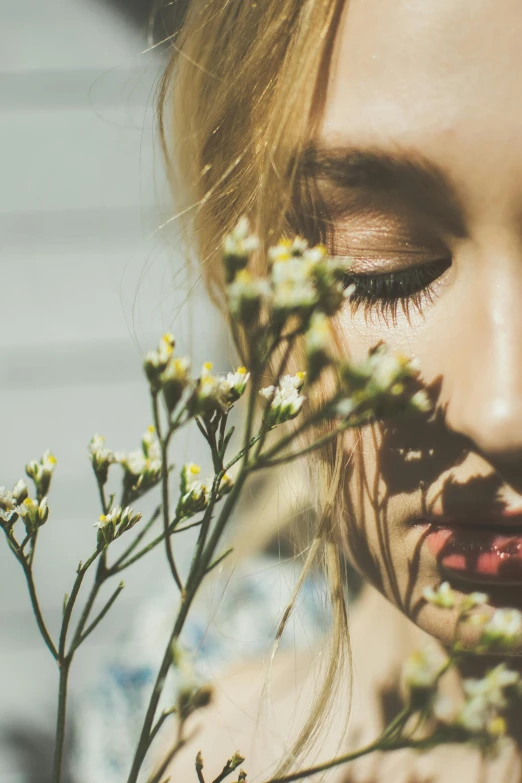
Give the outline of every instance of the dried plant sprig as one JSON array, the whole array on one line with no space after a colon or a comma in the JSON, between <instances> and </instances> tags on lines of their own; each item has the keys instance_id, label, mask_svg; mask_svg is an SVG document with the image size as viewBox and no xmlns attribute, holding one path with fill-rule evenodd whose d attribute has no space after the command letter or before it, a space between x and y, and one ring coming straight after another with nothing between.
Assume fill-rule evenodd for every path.
<instances>
[{"instance_id":1,"label":"dried plant sprig","mask_svg":"<svg viewBox=\"0 0 522 783\"><path fill-rule=\"evenodd\" d=\"M257 471L288 462L321 448L343 431L382 417L429 413L432 404L421 386L416 364L378 344L362 362L348 362L334 355L329 325L352 292L343 289L347 261L329 258L324 246L310 247L303 238L285 239L268 251L268 275L257 277L250 262L261 246L243 218L224 243L223 260L230 322L245 364L232 373L216 373L210 361L193 377L189 358L176 355L176 339L168 332L143 360L151 398L153 423L143 435L139 448L124 453L108 448L103 437L95 434L89 445L89 456L100 496L101 512L92 554L78 566L71 592L65 597L62 626L57 641L50 636L38 600L32 569L38 533L50 517L47 498L56 461L50 452L25 468L37 492L33 500L24 481L18 482L12 490L0 489L0 524L10 548L24 570L38 627L59 669L58 715L53 783L60 783L64 748L68 677L76 651L112 608L124 586L122 581L95 611L104 584L163 543L172 576L180 592L180 604L150 696L127 782L135 783L157 735L172 715L179 721L175 744L148 783L161 783L169 763L191 738L185 732L188 717L208 704L213 696L209 687L186 676L186 659L179 653L179 639L195 599L207 575L227 557L231 549L221 550L222 538L248 478ZM506 650L522 641L522 616L513 610L500 610L489 616L482 610L488 596L473 592L459 604L454 643L445 662L422 650L407 661L404 668L405 706L374 743L357 751L279 779L278 783L301 779L378 750L423 749L450 742L470 742L486 753L494 753L506 732L503 711L522 691L517 674L499 666L480 680L463 681L462 703L445 712L438 684L466 652L459 638L465 624L478 627L478 651ZM214 474L202 482L198 465L187 463L181 469L178 481L173 481L168 449L175 434L188 422L194 422L209 448ZM199 530L187 575L179 572L175 557L175 536L193 527ZM157 713L170 667L185 676L173 708ZM449 583L425 591L424 599L442 610L456 608L457 599ZM334 380L329 395L317 410L309 408L309 391L327 371ZM229 456L234 428L230 423L231 410L245 396L244 425L239 447ZM160 489L161 501L146 523L133 505L154 488ZM302 338L307 362L302 372L290 375L287 367L292 348ZM239 752L230 757L213 783L220 783L245 761ZM81 599L85 574L96 563L96 572L91 590ZM106 490L119 470L120 498ZM195 770L200 783L204 783L202 755L197 754ZM128 544L112 559L114 545L124 534ZM161 532L149 538L157 519L163 520ZM277 429L295 419L292 430L277 434ZM84 600L72 631L73 614L79 600ZM271 385L265 380L270 368L276 368ZM304 448L298 438L307 432L309 442ZM318 428L327 421L327 433L317 436ZM244 783L247 773L240 769L238 783ZM263 398L260 419L256 409ZM177 500L171 497L177 482Z\"/></svg>"}]
</instances>

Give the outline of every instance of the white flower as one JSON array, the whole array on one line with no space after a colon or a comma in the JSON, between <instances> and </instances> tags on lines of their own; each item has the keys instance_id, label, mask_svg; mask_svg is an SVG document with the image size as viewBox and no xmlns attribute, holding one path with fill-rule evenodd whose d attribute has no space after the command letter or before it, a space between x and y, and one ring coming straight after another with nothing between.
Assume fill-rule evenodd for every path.
<instances>
[{"instance_id":1,"label":"white flower","mask_svg":"<svg viewBox=\"0 0 522 783\"><path fill-rule=\"evenodd\" d=\"M484 678L480 679L465 679L463 682L463 689L466 696L470 699L479 699L483 701L485 705L498 709L504 708L507 704L507 701L504 690L518 684L520 680L520 675L516 672L507 668L505 664L501 664L488 672Z\"/></svg>"},{"instance_id":2,"label":"white flower","mask_svg":"<svg viewBox=\"0 0 522 783\"><path fill-rule=\"evenodd\" d=\"M34 533L37 529L47 521L49 514L49 510L47 497L44 497L39 503L28 497L17 507L17 512L23 520L28 534Z\"/></svg>"},{"instance_id":3,"label":"white flower","mask_svg":"<svg viewBox=\"0 0 522 783\"><path fill-rule=\"evenodd\" d=\"M441 608L453 608L455 605L456 599L455 595L448 582L444 582L436 588L428 587L424 589L423 596L428 603Z\"/></svg>"},{"instance_id":4,"label":"white flower","mask_svg":"<svg viewBox=\"0 0 522 783\"><path fill-rule=\"evenodd\" d=\"M310 324L305 337L306 350L308 355L320 353L327 353L329 349L331 339L330 326L329 320L326 315L320 312L315 312L310 320Z\"/></svg>"},{"instance_id":5,"label":"white flower","mask_svg":"<svg viewBox=\"0 0 522 783\"><path fill-rule=\"evenodd\" d=\"M222 385L225 390L228 388L238 399L244 392L249 379L250 379L250 374L245 367L239 367L236 372L228 373L226 378Z\"/></svg>"},{"instance_id":6,"label":"white flower","mask_svg":"<svg viewBox=\"0 0 522 783\"><path fill-rule=\"evenodd\" d=\"M455 721L456 724L472 734L486 733L488 724L490 719L490 712L486 704L480 699L469 699L458 712Z\"/></svg>"},{"instance_id":7,"label":"white flower","mask_svg":"<svg viewBox=\"0 0 522 783\"><path fill-rule=\"evenodd\" d=\"M246 257L259 248L259 240L255 235L251 234L249 222L244 215L238 222L236 226L232 231L225 239L223 248L225 256Z\"/></svg>"},{"instance_id":8,"label":"white flower","mask_svg":"<svg viewBox=\"0 0 522 783\"><path fill-rule=\"evenodd\" d=\"M161 449L158 437L157 438L155 427L151 424L142 437L142 444L143 454L150 460L161 460Z\"/></svg>"},{"instance_id":9,"label":"white flower","mask_svg":"<svg viewBox=\"0 0 522 783\"><path fill-rule=\"evenodd\" d=\"M311 274L312 264L301 257L290 257L289 259L279 260L274 263L272 269L273 301L274 310L291 311L312 308L317 302L318 297L314 279Z\"/></svg>"},{"instance_id":10,"label":"white flower","mask_svg":"<svg viewBox=\"0 0 522 783\"><path fill-rule=\"evenodd\" d=\"M292 240L288 239L283 239L276 245L268 249L268 258L271 263L284 262L296 257L302 257L308 249L308 244L306 240L300 237L296 237Z\"/></svg>"},{"instance_id":11,"label":"white flower","mask_svg":"<svg viewBox=\"0 0 522 783\"><path fill-rule=\"evenodd\" d=\"M440 654L430 646L421 650L414 652L406 661L403 667L403 676L406 684L411 691L419 691L430 690L434 685L441 668L441 661Z\"/></svg>"},{"instance_id":12,"label":"white flower","mask_svg":"<svg viewBox=\"0 0 522 783\"><path fill-rule=\"evenodd\" d=\"M498 645L502 647L510 647L518 645L522 642L522 615L520 611L513 609L496 609L489 621L484 624L480 639L480 644L487 647Z\"/></svg>"},{"instance_id":13,"label":"white flower","mask_svg":"<svg viewBox=\"0 0 522 783\"><path fill-rule=\"evenodd\" d=\"M173 411L180 400L184 391L189 385L191 380L190 375L190 360L186 357L177 357L171 356L164 370L159 377L159 386L161 387L166 404L169 411Z\"/></svg>"},{"instance_id":14,"label":"white flower","mask_svg":"<svg viewBox=\"0 0 522 783\"><path fill-rule=\"evenodd\" d=\"M461 604L461 610L467 612L476 607L481 606L488 602L489 597L486 593L480 592L472 592L464 598Z\"/></svg>"},{"instance_id":15,"label":"white flower","mask_svg":"<svg viewBox=\"0 0 522 783\"><path fill-rule=\"evenodd\" d=\"M190 516L202 510L207 506L209 498L209 492L208 487L197 478L200 473L200 467L194 463L186 463L182 468L180 480L180 497L177 509L177 516L181 518Z\"/></svg>"},{"instance_id":16,"label":"white flower","mask_svg":"<svg viewBox=\"0 0 522 783\"><path fill-rule=\"evenodd\" d=\"M165 369L167 364L173 353L175 345L175 337L170 333L165 333L160 341L158 347L155 351L149 351L144 358L144 365L145 371L149 380L153 386L157 386L159 376Z\"/></svg>"},{"instance_id":17,"label":"white flower","mask_svg":"<svg viewBox=\"0 0 522 783\"><path fill-rule=\"evenodd\" d=\"M414 394L411 398L410 403L413 407L420 412L424 413L428 412L432 409L432 405L428 395L425 390L421 389Z\"/></svg>"},{"instance_id":18,"label":"white flower","mask_svg":"<svg viewBox=\"0 0 522 783\"><path fill-rule=\"evenodd\" d=\"M94 471L100 481L104 484L107 480L109 467L115 460L115 456L112 450L105 448L105 438L96 433L91 440L89 446L89 454Z\"/></svg>"},{"instance_id":19,"label":"white flower","mask_svg":"<svg viewBox=\"0 0 522 783\"><path fill-rule=\"evenodd\" d=\"M47 450L42 457L41 462L42 470L50 472L48 473L53 473L55 469L57 462L55 457L50 450Z\"/></svg>"},{"instance_id":20,"label":"white flower","mask_svg":"<svg viewBox=\"0 0 522 783\"><path fill-rule=\"evenodd\" d=\"M305 373L301 372L294 376L286 375L281 378L277 387L272 386L266 387L260 390L260 394L267 399L271 400L269 421L271 425L283 423L297 416L301 409L306 398L299 393L304 384L305 377Z\"/></svg>"},{"instance_id":21,"label":"white flower","mask_svg":"<svg viewBox=\"0 0 522 783\"><path fill-rule=\"evenodd\" d=\"M94 525L98 530L98 538L99 544L106 545L134 526L142 518L142 514L134 511L131 507L127 506L124 510L121 506L116 506L109 511L106 515L102 514Z\"/></svg>"},{"instance_id":22,"label":"white flower","mask_svg":"<svg viewBox=\"0 0 522 783\"><path fill-rule=\"evenodd\" d=\"M226 291L231 315L241 323L247 324L257 319L259 315L263 303L269 300L271 293L270 287L267 280L253 277L247 269L242 269L237 274L232 283L227 286Z\"/></svg>"}]
</instances>

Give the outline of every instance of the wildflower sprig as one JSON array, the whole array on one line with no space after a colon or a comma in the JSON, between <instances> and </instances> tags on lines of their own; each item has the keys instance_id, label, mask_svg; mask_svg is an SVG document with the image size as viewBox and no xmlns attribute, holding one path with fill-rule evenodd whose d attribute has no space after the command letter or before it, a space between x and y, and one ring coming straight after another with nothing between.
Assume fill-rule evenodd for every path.
<instances>
[{"instance_id":1,"label":"wildflower sprig","mask_svg":"<svg viewBox=\"0 0 522 783\"><path fill-rule=\"evenodd\" d=\"M284 238L266 253L266 275L259 275L262 247L243 218L223 243L223 269L229 318L242 364L225 373L208 361L194 372L189 357L177 354L175 336L166 332L155 349L145 355L143 365L151 398L152 420L136 448L127 451L110 448L102 435L94 435L87 449L98 489L102 514L93 523L92 552L77 568L70 591L64 598L62 627L55 639L48 630L37 596L33 567L39 530L52 523L48 497L56 462L50 451L26 467L34 492L21 479L11 490L0 488L0 525L9 547L24 571L38 628L59 669L59 698L53 783L61 782L69 674L76 652L113 607L125 585L120 581L106 594L106 585L158 546L163 544L170 572L179 591L179 605L149 699L126 783L136 783L155 738L172 715L179 722L175 745L147 783L163 783L168 764L187 742L186 725L190 715L208 705L213 695L207 685L183 679L186 659L180 653L179 640L192 606L205 579L231 554L222 541L247 481L257 471L291 461L325 446L342 431L382 418L409 414L428 415L431 406L414 363L380 345L356 361L347 361L336 352L331 323L351 294L345 278L350 261L330 258L324 246L310 247L303 238ZM444 712L439 686L445 676L467 654L459 634L465 626L476 630L478 651L508 650L522 643L522 617L513 610L486 611L487 595L473 592L460 601L448 583L425 590L424 599L437 610L457 612L455 641L446 660L426 649L415 654L404 664L404 707L375 742L361 750L281 778L278 783L305 778L376 750L423 749L449 742L470 742L485 752L493 752L506 731L503 712L522 691L518 676L503 666L492 670L481 680L464 680L460 702ZM171 442L184 425L193 425L208 446L212 474L203 479L200 467L192 462L176 467L170 463ZM172 666L182 684L173 708L160 711L161 697ZM179 560L176 538L190 529L198 531L191 557ZM245 761L240 751L226 757L222 772L210 783L221 783ZM160 495L154 512L146 520L137 506L152 491ZM293 349L299 341L304 349L304 364L298 372L290 368ZM204 783L203 758L198 754L194 771L200 783ZM313 406L315 387L327 378L320 404ZM91 566L95 575L88 590L83 584ZM240 783L246 780L245 770L235 772Z\"/></svg>"}]
</instances>

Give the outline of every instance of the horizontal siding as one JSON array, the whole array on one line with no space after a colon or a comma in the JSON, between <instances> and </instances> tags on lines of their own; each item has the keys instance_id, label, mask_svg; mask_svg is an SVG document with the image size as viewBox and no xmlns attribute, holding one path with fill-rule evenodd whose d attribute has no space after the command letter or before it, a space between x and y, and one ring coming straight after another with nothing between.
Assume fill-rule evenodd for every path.
<instances>
[{"instance_id":1,"label":"horizontal siding","mask_svg":"<svg viewBox=\"0 0 522 783\"><path fill-rule=\"evenodd\" d=\"M10 486L23 474L25 462L51 447L59 459L49 501L53 516L40 536L36 572L42 603L51 628L58 629L64 592L69 591L77 562L91 554L95 535L93 524L99 513L96 491L85 446L94 432L104 432L111 447L134 448L150 420L149 402L141 368L141 356L167 328L177 332L181 350L193 354L197 363L212 357L226 369L222 330L199 287L189 296L190 306L183 306L195 281L187 276L174 241L156 229L163 219L158 203L165 202L165 180L154 161L152 93L162 64L151 54L142 55L142 38L100 0L18 0L2 8L0 19L0 149L2 180L0 195L1 308L0 313L0 484ZM52 725L56 674L36 631L20 569L5 547L0 545L0 725L8 723ZM73 682L85 684L134 612L137 603L157 590L172 589L159 551L129 574L119 609L101 626L78 661ZM176 462L203 458L201 439L188 429L180 441ZM0 749L0 783L22 783L7 749Z\"/></svg>"}]
</instances>

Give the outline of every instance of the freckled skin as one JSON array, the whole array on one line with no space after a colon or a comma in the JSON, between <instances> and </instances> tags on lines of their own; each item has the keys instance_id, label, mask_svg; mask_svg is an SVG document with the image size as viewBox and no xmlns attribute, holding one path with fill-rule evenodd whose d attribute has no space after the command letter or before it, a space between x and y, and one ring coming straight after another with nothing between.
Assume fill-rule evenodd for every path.
<instances>
[{"instance_id":1,"label":"freckled skin","mask_svg":"<svg viewBox=\"0 0 522 783\"><path fill-rule=\"evenodd\" d=\"M348 484L351 513L345 527L346 542L358 567L401 609L432 635L447 643L451 627L447 614L422 604L421 590L446 578L411 520L423 514L423 505L438 514L448 509L468 521L490 514L499 498L516 508L521 503L522 481L522 104L522 6L518 0L353 0L348 2L336 36L320 139L325 145L369 147L407 156L418 153L443 168L454 190L464 230L457 236L440 223L436 215L422 215L427 230L425 244L416 235L414 244L426 252L444 247L452 263L419 307L410 309L408 316L399 308L395 319L361 308L341 314L340 325L352 357L362 356L379 340L418 360L423 380L433 389L443 415L436 425L424 428L416 422L397 424L393 429L365 430L359 443L359 468L364 467L367 482L361 487L360 470L355 470ZM406 220L388 207L382 215L345 217L335 229L337 242L371 249L374 275L387 270L380 258L400 250L421 219L417 214ZM521 585L492 588L495 605L521 606ZM353 436L346 436L346 451L353 450ZM388 225L388 234L375 228ZM412 255L406 263L416 264Z\"/></svg>"}]
</instances>

